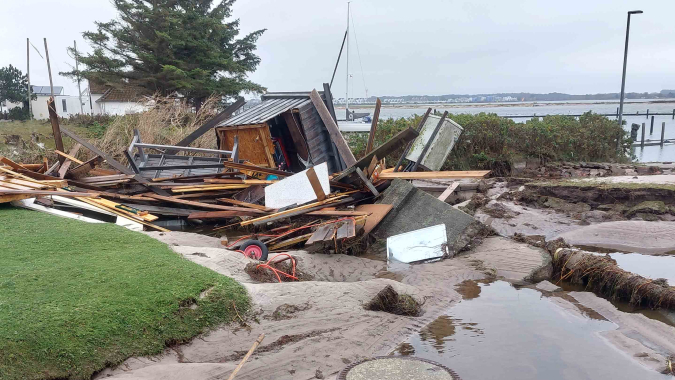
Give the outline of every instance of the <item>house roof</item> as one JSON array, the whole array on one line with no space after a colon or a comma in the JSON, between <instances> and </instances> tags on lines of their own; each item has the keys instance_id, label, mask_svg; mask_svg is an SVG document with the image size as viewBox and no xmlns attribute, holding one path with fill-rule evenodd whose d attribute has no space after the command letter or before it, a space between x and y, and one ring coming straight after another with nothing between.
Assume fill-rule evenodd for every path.
<instances>
[{"instance_id":1,"label":"house roof","mask_svg":"<svg viewBox=\"0 0 675 380\"><path fill-rule=\"evenodd\" d=\"M108 86L102 96L96 101L97 103L107 101L134 102L141 100L145 96L151 94L146 89L135 87L130 86L121 88L112 87Z\"/></svg>"},{"instance_id":2,"label":"house roof","mask_svg":"<svg viewBox=\"0 0 675 380\"><path fill-rule=\"evenodd\" d=\"M50 86L41 86L31 85L31 93L36 95L40 95L47 96L51 95L51 90ZM63 91L63 87L61 86L54 86L54 95L61 95Z\"/></svg>"},{"instance_id":3,"label":"house roof","mask_svg":"<svg viewBox=\"0 0 675 380\"><path fill-rule=\"evenodd\" d=\"M289 110L301 107L311 102L309 96L309 92L277 92L263 95L261 103L249 109L218 124L217 127L240 125L258 124L263 123Z\"/></svg>"},{"instance_id":4,"label":"house roof","mask_svg":"<svg viewBox=\"0 0 675 380\"><path fill-rule=\"evenodd\" d=\"M109 87L102 83L90 80L89 81L89 89L91 94L104 94L109 88Z\"/></svg>"}]
</instances>

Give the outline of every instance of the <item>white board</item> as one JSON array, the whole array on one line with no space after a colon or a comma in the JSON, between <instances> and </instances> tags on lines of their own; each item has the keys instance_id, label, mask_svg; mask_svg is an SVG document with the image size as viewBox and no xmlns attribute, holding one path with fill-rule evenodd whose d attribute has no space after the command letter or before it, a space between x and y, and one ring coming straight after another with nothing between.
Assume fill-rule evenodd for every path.
<instances>
[{"instance_id":1,"label":"white board","mask_svg":"<svg viewBox=\"0 0 675 380\"><path fill-rule=\"evenodd\" d=\"M265 206L271 208L277 209L296 204L300 205L317 199L316 195L306 174L307 170L305 170L265 187ZM328 173L327 163L323 163L313 167L323 190L326 195L330 193L330 187Z\"/></svg>"},{"instance_id":2,"label":"white board","mask_svg":"<svg viewBox=\"0 0 675 380\"><path fill-rule=\"evenodd\" d=\"M425 156L420 164L432 171L436 171L440 170L463 130L461 126L449 118L446 118ZM417 161L425 146L430 139L441 118L441 116L429 115L418 136L414 141L410 151L406 158L411 161Z\"/></svg>"},{"instance_id":3,"label":"white board","mask_svg":"<svg viewBox=\"0 0 675 380\"><path fill-rule=\"evenodd\" d=\"M442 257L445 252L445 246L447 246L447 237L445 223L393 236L387 238L387 258L388 262L395 261L407 263L422 261Z\"/></svg>"}]
</instances>

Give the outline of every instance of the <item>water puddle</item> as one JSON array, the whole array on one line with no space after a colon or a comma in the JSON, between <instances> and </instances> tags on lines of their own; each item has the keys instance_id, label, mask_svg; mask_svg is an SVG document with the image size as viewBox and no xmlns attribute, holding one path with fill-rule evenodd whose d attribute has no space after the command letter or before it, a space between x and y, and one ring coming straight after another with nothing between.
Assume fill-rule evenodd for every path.
<instances>
[{"instance_id":1,"label":"water puddle","mask_svg":"<svg viewBox=\"0 0 675 380\"><path fill-rule=\"evenodd\" d=\"M671 377L645 368L607 343L598 333L616 329L616 325L608 321L573 314L566 311L538 291L528 288L516 289L508 282L498 281L488 284L464 284L461 291L471 296L450 309L447 314L437 319L396 349L395 354L415 356L437 361L454 370L465 380L478 379L520 380L531 379L645 379L667 379Z\"/></svg>"},{"instance_id":2,"label":"water puddle","mask_svg":"<svg viewBox=\"0 0 675 380\"><path fill-rule=\"evenodd\" d=\"M675 286L675 256L652 256L635 253L615 253L609 255L616 261L618 266L625 270L642 276L647 278L654 279L662 278L666 279L671 286Z\"/></svg>"}]
</instances>

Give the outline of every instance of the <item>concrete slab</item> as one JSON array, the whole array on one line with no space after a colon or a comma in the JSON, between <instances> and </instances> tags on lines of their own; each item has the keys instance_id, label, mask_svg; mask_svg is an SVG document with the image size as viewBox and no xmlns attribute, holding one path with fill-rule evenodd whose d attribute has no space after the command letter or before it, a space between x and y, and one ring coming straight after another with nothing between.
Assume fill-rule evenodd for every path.
<instances>
[{"instance_id":1,"label":"concrete slab","mask_svg":"<svg viewBox=\"0 0 675 380\"><path fill-rule=\"evenodd\" d=\"M552 271L552 265L550 255L542 249L537 248L502 237L490 237L485 239L481 245L477 247L465 257L472 260L478 260L482 262L483 266L494 271L497 277L510 281L519 281L537 282L550 278Z\"/></svg>"},{"instance_id":2,"label":"concrete slab","mask_svg":"<svg viewBox=\"0 0 675 380\"><path fill-rule=\"evenodd\" d=\"M451 257L457 250L456 243L460 241L467 230L472 224L479 224L473 217L463 212L415 187L407 181L395 179L384 193L378 203L394 205L392 209L375 230L375 235L380 238L384 238L440 224L445 223Z\"/></svg>"}]
</instances>

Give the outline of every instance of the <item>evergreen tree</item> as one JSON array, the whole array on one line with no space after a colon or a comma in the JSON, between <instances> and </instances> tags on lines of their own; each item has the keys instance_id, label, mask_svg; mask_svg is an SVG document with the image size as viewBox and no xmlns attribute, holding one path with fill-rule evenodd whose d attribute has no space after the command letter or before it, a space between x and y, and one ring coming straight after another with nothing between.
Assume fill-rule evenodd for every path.
<instances>
[{"instance_id":1,"label":"evergreen tree","mask_svg":"<svg viewBox=\"0 0 675 380\"><path fill-rule=\"evenodd\" d=\"M18 68L14 67L11 64L7 67L0 68L0 103L7 101L15 103L25 103L27 99L27 79Z\"/></svg>"},{"instance_id":2,"label":"evergreen tree","mask_svg":"<svg viewBox=\"0 0 675 380\"><path fill-rule=\"evenodd\" d=\"M247 74L254 71L261 59L254 53L256 41L265 30L258 30L238 39L239 31L239 19L226 22L231 16L231 7L235 0L217 0L214 7L214 0L111 0L119 15L118 19L107 22L97 22L97 31L83 33L84 38L93 46L93 52L86 55L79 54L71 49L71 53L77 55L84 68L79 72L60 73L75 78L79 75L106 85L117 86L133 85L166 95L176 92L189 99L198 109L205 98L213 94L232 97L242 92L260 92L265 89L247 79Z\"/></svg>"}]
</instances>

